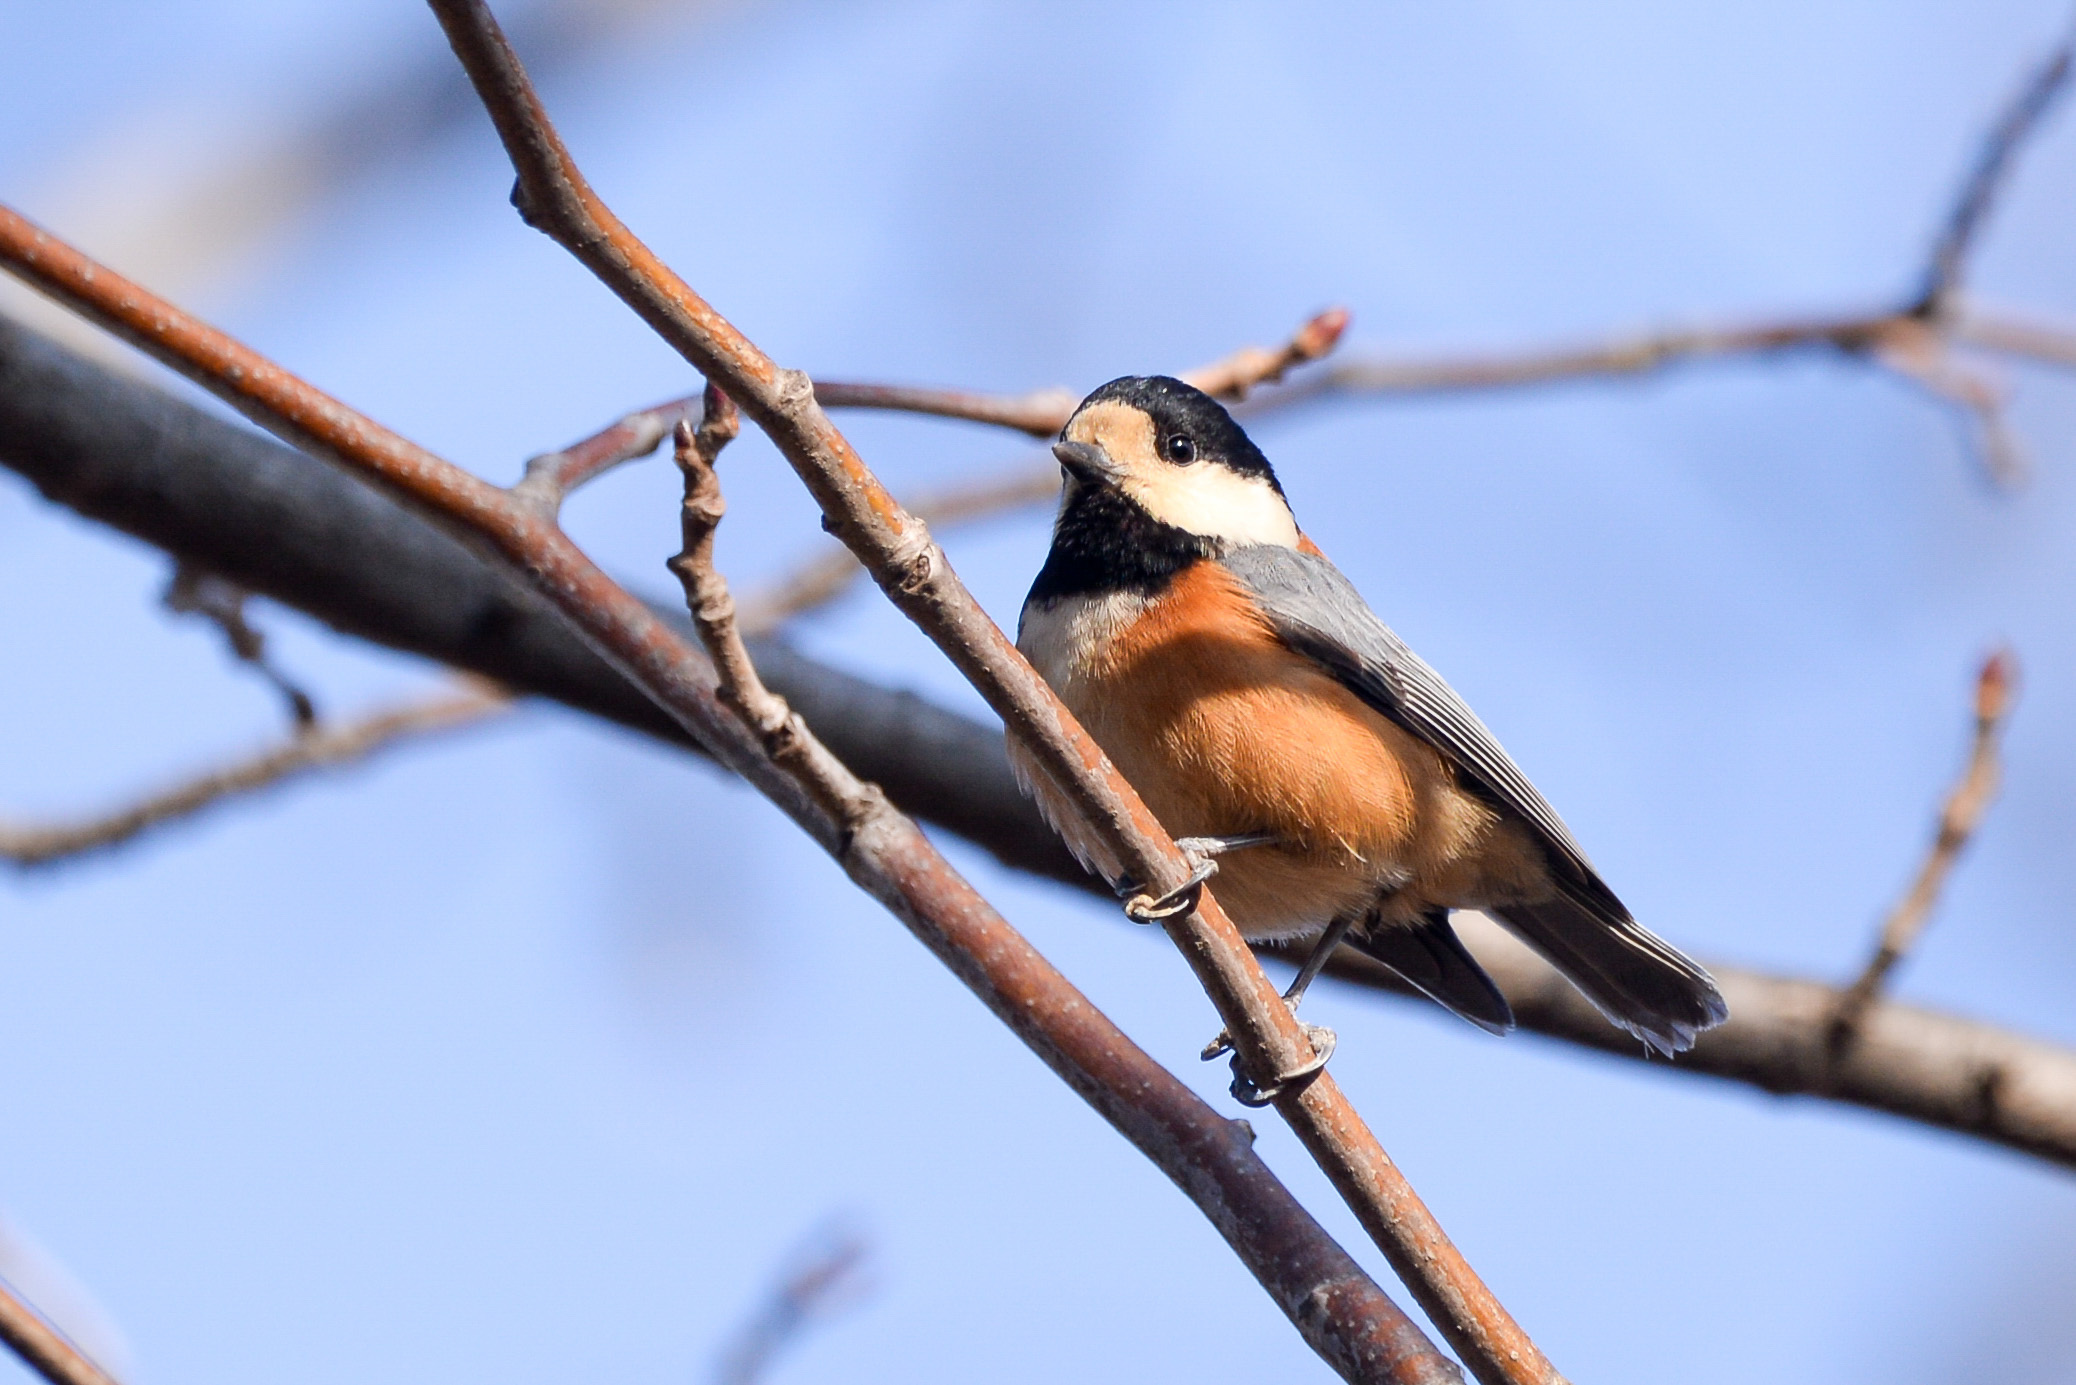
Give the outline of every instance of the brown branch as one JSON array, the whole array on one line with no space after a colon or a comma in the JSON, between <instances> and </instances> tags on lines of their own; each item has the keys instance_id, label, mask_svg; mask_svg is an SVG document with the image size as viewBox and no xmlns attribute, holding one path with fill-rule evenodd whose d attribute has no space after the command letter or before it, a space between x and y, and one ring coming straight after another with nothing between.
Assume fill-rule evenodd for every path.
<instances>
[{"instance_id":1,"label":"brown branch","mask_svg":"<svg viewBox=\"0 0 2076 1385\"><path fill-rule=\"evenodd\" d=\"M855 408L919 413L1007 427L1041 438L1051 438L1066 425L1081 397L1058 387L1017 395L1001 395L962 390L817 380L813 383L814 399L823 408ZM1278 348L1245 347L1217 361L1182 373L1180 378L1217 397L1240 400L1259 385L1280 381L1290 369L1330 354L1345 331L1351 314L1344 308L1332 308L1311 317Z\"/></svg>"},{"instance_id":2,"label":"brown branch","mask_svg":"<svg viewBox=\"0 0 2076 1385\"><path fill-rule=\"evenodd\" d=\"M559 451L536 456L528 461L522 478L511 489L513 495L536 506L546 517L555 518L569 493L611 468L653 452L681 421L691 416L698 402L690 396L631 413L596 434Z\"/></svg>"},{"instance_id":3,"label":"brown branch","mask_svg":"<svg viewBox=\"0 0 2076 1385\"><path fill-rule=\"evenodd\" d=\"M112 1376L103 1370L39 1315L11 1286L0 1280L0 1339L27 1365L52 1385L120 1385Z\"/></svg>"},{"instance_id":4,"label":"brown branch","mask_svg":"<svg viewBox=\"0 0 2076 1385\"><path fill-rule=\"evenodd\" d=\"M823 1237L824 1243L813 1247L785 1277L745 1326L723 1357L715 1378L720 1385L753 1385L764 1378L777 1354L796 1339L809 1321L826 1316L860 1292L862 1268L870 1250L865 1240L854 1232Z\"/></svg>"},{"instance_id":5,"label":"brown branch","mask_svg":"<svg viewBox=\"0 0 2076 1385\"><path fill-rule=\"evenodd\" d=\"M476 723L511 707L511 695L488 685L403 704L339 725L314 725L286 742L229 765L193 777L118 808L77 822L37 825L0 821L0 858L24 868L53 864L128 842L148 830L193 815L228 798L257 791L305 773L350 765L406 741Z\"/></svg>"},{"instance_id":6,"label":"brown branch","mask_svg":"<svg viewBox=\"0 0 2076 1385\"><path fill-rule=\"evenodd\" d=\"M1222 1118L1124 1036L956 873L912 821L881 803L866 821L837 821L821 810L718 701L712 666L682 641L667 622L608 579L531 504L476 478L323 393L0 207L0 265L92 319L281 434L440 517L492 554L504 578L530 587L707 751L770 798L955 972L1011 1030L1191 1197L1316 1351L1349 1380L1444 1381L1455 1370L1255 1157L1244 1127Z\"/></svg>"},{"instance_id":7,"label":"brown branch","mask_svg":"<svg viewBox=\"0 0 2076 1385\"><path fill-rule=\"evenodd\" d=\"M356 637L472 671L649 735L680 749L699 749L683 728L578 638L561 615L529 592L514 590L478 551L343 472L0 320L0 462L32 479L52 501L205 566ZM1651 1061L1655 1074L1713 1076L1765 1090L1843 1102L1994 1143L2076 1170L2076 1053L1978 1021L1877 1002L1831 1088L1818 1081L1836 987L1710 962L1736 1013L1675 1064ZM760 673L861 776L881 783L900 806L976 844L1011 866L1083 888L1114 911L1111 893L1076 866L1016 788L1003 757L1001 729L853 677L768 640L752 642ZM1633 1063L1642 1054L1524 948L1502 979L1524 1029ZM1386 972L1359 975L1343 965L1341 981L1393 991ZM2004 1096L1984 1104L1985 1085Z\"/></svg>"},{"instance_id":8,"label":"brown branch","mask_svg":"<svg viewBox=\"0 0 2076 1385\"><path fill-rule=\"evenodd\" d=\"M1143 802L956 577L924 525L902 509L819 407L807 376L778 367L637 239L591 190L556 134L520 65L482 0L430 0L518 171L514 201L524 218L570 251L763 429L821 505L826 526L853 551L898 607L935 641L1026 746L1123 872L1157 895L1183 887L1192 869ZM1312 1043L1210 893L1196 907L1163 923L1211 997L1243 1065L1261 1087L1281 1087L1276 1106L1468 1367L1489 1385L1552 1381L1557 1372L1468 1265L1327 1073L1285 1085L1276 1075L1316 1068Z\"/></svg>"},{"instance_id":9,"label":"brown branch","mask_svg":"<svg viewBox=\"0 0 2076 1385\"><path fill-rule=\"evenodd\" d=\"M1998 651L1984 660L1976 684L1972 743L1967 767L1944 801L1934 837L1907 892L1885 921L1877 945L1861 972L1838 999L1830 1026L1829 1047L1840 1052L1851 1046L1868 1009L1897 965L1907 956L1921 934L1958 859L1968 845L1995 796L2000 778L1998 743L2013 700L2014 663L2008 651Z\"/></svg>"}]
</instances>

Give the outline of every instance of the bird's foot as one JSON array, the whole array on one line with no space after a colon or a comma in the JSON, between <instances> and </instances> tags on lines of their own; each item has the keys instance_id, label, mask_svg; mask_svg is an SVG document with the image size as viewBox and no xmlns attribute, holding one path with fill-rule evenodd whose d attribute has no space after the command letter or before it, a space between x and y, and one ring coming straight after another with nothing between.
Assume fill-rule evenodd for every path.
<instances>
[{"instance_id":1,"label":"bird's foot","mask_svg":"<svg viewBox=\"0 0 2076 1385\"><path fill-rule=\"evenodd\" d=\"M1265 833L1220 837L1209 836L1179 838L1175 844L1191 868L1190 877L1181 885L1157 897L1145 894L1136 881L1128 879L1119 882L1116 889L1128 918L1140 924L1151 924L1194 911L1201 896L1202 888L1217 871L1217 857L1228 852L1268 843L1273 839Z\"/></svg>"},{"instance_id":2,"label":"bird's foot","mask_svg":"<svg viewBox=\"0 0 2076 1385\"><path fill-rule=\"evenodd\" d=\"M1208 1062L1230 1051L1233 1079L1230 1089L1234 1098L1250 1108L1267 1106L1287 1092L1301 1088L1324 1069L1337 1044L1337 1035L1329 1027L1300 1023L1313 1050L1313 1057L1263 1083L1246 1071L1227 1031L1222 1030L1203 1050L1201 1058ZM1295 1001L1286 1001L1295 1012Z\"/></svg>"}]
</instances>

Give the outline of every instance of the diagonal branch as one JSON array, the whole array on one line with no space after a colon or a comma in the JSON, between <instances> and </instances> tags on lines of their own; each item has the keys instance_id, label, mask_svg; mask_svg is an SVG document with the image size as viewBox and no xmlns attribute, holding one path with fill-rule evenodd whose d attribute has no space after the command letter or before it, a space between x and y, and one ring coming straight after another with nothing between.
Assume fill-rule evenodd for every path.
<instances>
[{"instance_id":1,"label":"diagonal branch","mask_svg":"<svg viewBox=\"0 0 2076 1385\"><path fill-rule=\"evenodd\" d=\"M806 375L778 367L636 238L592 191L555 133L519 62L482 0L430 0L518 171L514 201L526 221L562 244L765 431L823 509L825 526L851 548L896 606L932 638L1002 718L1124 872L1156 896L1183 888L1192 871L1153 814L960 582L924 525L900 507L822 410ZM1317 1069L1312 1044L1210 893L1197 906L1162 923L1213 1000L1241 1061L1262 1089L1283 1088L1276 1105L1451 1345L1486 1385L1525 1385L1559 1378L1547 1359L1480 1280L1325 1071L1309 1082L1283 1084L1277 1075Z\"/></svg>"},{"instance_id":2,"label":"diagonal branch","mask_svg":"<svg viewBox=\"0 0 2076 1385\"><path fill-rule=\"evenodd\" d=\"M51 1385L120 1385L116 1381L41 1317L12 1287L0 1280L0 1339Z\"/></svg>"},{"instance_id":3,"label":"diagonal branch","mask_svg":"<svg viewBox=\"0 0 2076 1385\"><path fill-rule=\"evenodd\" d=\"M1982 144L1967 178L1934 246L1920 294L1908 311L1927 320L1941 315L1958 292L1973 244L2020 152L2066 87L2076 40L2074 28L2039 63L2015 93Z\"/></svg>"},{"instance_id":4,"label":"diagonal branch","mask_svg":"<svg viewBox=\"0 0 2076 1385\"><path fill-rule=\"evenodd\" d=\"M1313 1348L1347 1379L1434 1383L1452 1378L1454 1368L1291 1196L1254 1153L1243 1126L1220 1117L1105 1018L954 870L912 821L881 801L863 821L829 816L717 700L713 669L656 613L609 580L530 501L489 485L324 394L248 348L78 253L6 208L0 208L0 265L191 378L272 431L323 455L463 532L496 562L504 581L529 587L703 749L763 792L929 947L1031 1049L1192 1198Z\"/></svg>"}]
</instances>

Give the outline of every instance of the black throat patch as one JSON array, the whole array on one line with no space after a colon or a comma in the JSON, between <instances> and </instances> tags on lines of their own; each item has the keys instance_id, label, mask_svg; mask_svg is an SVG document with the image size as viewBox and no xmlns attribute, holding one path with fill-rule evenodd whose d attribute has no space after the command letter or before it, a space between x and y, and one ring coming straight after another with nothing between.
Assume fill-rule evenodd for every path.
<instances>
[{"instance_id":1,"label":"black throat patch","mask_svg":"<svg viewBox=\"0 0 2076 1385\"><path fill-rule=\"evenodd\" d=\"M1095 593L1130 592L1145 596L1155 595L1186 568L1217 553L1218 543L1155 519L1133 500L1110 487L1078 485L1056 523L1052 547L1027 597L1026 604L1044 606L1065 597Z\"/></svg>"}]
</instances>

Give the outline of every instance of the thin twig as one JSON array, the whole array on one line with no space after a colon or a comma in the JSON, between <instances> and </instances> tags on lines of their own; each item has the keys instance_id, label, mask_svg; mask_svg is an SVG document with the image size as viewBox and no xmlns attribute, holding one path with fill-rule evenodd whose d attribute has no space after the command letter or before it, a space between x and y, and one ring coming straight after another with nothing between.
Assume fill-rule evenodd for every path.
<instances>
[{"instance_id":1,"label":"thin twig","mask_svg":"<svg viewBox=\"0 0 2076 1385\"><path fill-rule=\"evenodd\" d=\"M1906 893L1884 922L1876 947L1858 977L1842 992L1832 1018L1828 1044L1835 1052L1850 1047L1867 1011L1892 973L1917 942L1960 855L1968 845L1995 796L2000 778L1999 739L2013 701L2014 667L2009 651L1999 651L1986 658L1977 677L1972 741L1967 767L1944 801L1934 837Z\"/></svg>"},{"instance_id":2,"label":"thin twig","mask_svg":"<svg viewBox=\"0 0 2076 1385\"><path fill-rule=\"evenodd\" d=\"M692 416L697 404L697 398L688 396L628 414L599 432L562 450L537 456L527 462L522 479L511 488L512 495L538 508L545 517L555 518L569 493L611 468L653 452L680 421Z\"/></svg>"},{"instance_id":3,"label":"thin twig","mask_svg":"<svg viewBox=\"0 0 2076 1385\"><path fill-rule=\"evenodd\" d=\"M653 254L592 191L555 132L530 83L483 0L430 0L496 126L518 176L513 199L523 218L565 247L760 426L803 480L823 511L825 526L852 549L900 610L931 637L1027 747L1118 868L1155 895L1179 889L1192 870L1153 814L958 579L924 525L905 512L823 411L805 374L780 368ZM1246 1070L1283 1089L1275 1104L1455 1350L1486 1385L1540 1385L1561 1377L1468 1264L1328 1074L1317 1069L1312 1043L1210 892L1195 907L1163 923L1210 996ZM1281 1084L1276 1075L1301 1071L1313 1080Z\"/></svg>"},{"instance_id":4,"label":"thin twig","mask_svg":"<svg viewBox=\"0 0 2076 1385\"><path fill-rule=\"evenodd\" d=\"M189 563L179 562L163 598L165 606L176 613L200 615L220 629L236 659L258 671L284 699L292 721L299 731L309 731L318 719L313 699L268 659L265 635L249 622L244 607L249 594L234 583Z\"/></svg>"},{"instance_id":5,"label":"thin twig","mask_svg":"<svg viewBox=\"0 0 2076 1385\"><path fill-rule=\"evenodd\" d=\"M507 579L542 598L709 754L763 792L913 932L1033 1051L1178 1184L1220 1232L1313 1349L1349 1380L1447 1381L1455 1369L1302 1207L1254 1153L1245 1130L1219 1116L1105 1018L955 871L913 821L885 807L860 826L831 820L718 702L712 667L658 615L610 580L529 502L478 479L311 386L0 206L0 265L200 384L278 435L314 451L467 534Z\"/></svg>"},{"instance_id":6,"label":"thin twig","mask_svg":"<svg viewBox=\"0 0 2076 1385\"><path fill-rule=\"evenodd\" d=\"M402 742L480 722L509 708L513 700L507 692L485 685L388 708L345 723L316 726L283 743L226 766L205 772L118 808L76 822L34 825L0 820L0 858L24 868L54 864L128 842L144 832L193 815L228 798L257 791L305 773L357 763Z\"/></svg>"},{"instance_id":7,"label":"thin twig","mask_svg":"<svg viewBox=\"0 0 2076 1385\"><path fill-rule=\"evenodd\" d=\"M1046 439L1058 433L1070 418L1081 396L1057 386L1015 396L954 389L816 380L813 384L815 400L824 408L852 408L919 413L1001 426ZM1244 347L1213 363L1182 373L1181 378L1215 396L1239 401L1259 385L1279 381L1290 369L1330 354L1344 333L1349 320L1348 309L1331 308L1307 320L1286 342L1275 348Z\"/></svg>"},{"instance_id":8,"label":"thin twig","mask_svg":"<svg viewBox=\"0 0 2076 1385\"><path fill-rule=\"evenodd\" d=\"M51 1385L119 1385L115 1378L103 1370L39 1315L10 1285L0 1279L0 1339Z\"/></svg>"},{"instance_id":9,"label":"thin twig","mask_svg":"<svg viewBox=\"0 0 2076 1385\"><path fill-rule=\"evenodd\" d=\"M853 1232L823 1232L785 1275L722 1356L715 1377L717 1385L754 1385L763 1379L778 1354L798 1340L805 1327L857 1299L863 1288L862 1271L870 1249L863 1237Z\"/></svg>"},{"instance_id":10,"label":"thin twig","mask_svg":"<svg viewBox=\"0 0 2076 1385\"><path fill-rule=\"evenodd\" d=\"M1971 248L2017 156L2065 88L2070 71L2076 30L2072 30L2029 74L1986 137L1932 251L1924 283L1911 312L1926 319L1939 316L1959 289Z\"/></svg>"},{"instance_id":11,"label":"thin twig","mask_svg":"<svg viewBox=\"0 0 2076 1385\"><path fill-rule=\"evenodd\" d=\"M0 318L0 462L32 481L54 503L214 570L233 567L255 592L382 646L468 670L690 751L701 750L683 727L577 636L569 622L543 600L508 596L506 574L477 548L338 468L224 420L156 387L112 371ZM1733 1017L1674 1063L1652 1061L1651 1071L1680 1080L1707 1075L1764 1090L1848 1103L2076 1168L2076 1052L1979 1021L1878 1001L1832 1081L1818 1082L1838 987L1703 959L1732 1002ZM860 776L880 783L903 809L973 843L1010 867L1082 889L1114 912L1114 897L1074 862L1012 782L999 728L854 676L766 640L755 648L761 673ZM1497 975L1524 1030L1632 1063L1643 1053L1525 947ZM1345 949L1333 973L1344 983L1402 994L1380 966L1358 975Z\"/></svg>"}]
</instances>

